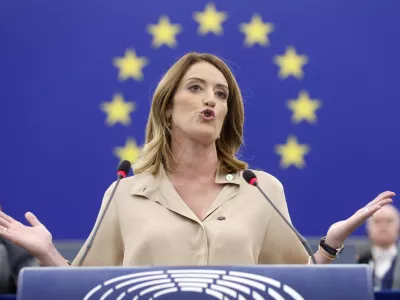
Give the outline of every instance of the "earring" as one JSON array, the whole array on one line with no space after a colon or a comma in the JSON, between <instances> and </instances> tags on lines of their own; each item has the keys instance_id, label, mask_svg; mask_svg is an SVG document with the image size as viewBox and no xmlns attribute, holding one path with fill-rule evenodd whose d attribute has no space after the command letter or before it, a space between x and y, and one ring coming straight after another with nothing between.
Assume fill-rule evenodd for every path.
<instances>
[{"instance_id":1,"label":"earring","mask_svg":"<svg viewBox=\"0 0 400 300\"><path fill-rule=\"evenodd\" d=\"M171 126L170 119L167 119L167 127L169 128Z\"/></svg>"}]
</instances>

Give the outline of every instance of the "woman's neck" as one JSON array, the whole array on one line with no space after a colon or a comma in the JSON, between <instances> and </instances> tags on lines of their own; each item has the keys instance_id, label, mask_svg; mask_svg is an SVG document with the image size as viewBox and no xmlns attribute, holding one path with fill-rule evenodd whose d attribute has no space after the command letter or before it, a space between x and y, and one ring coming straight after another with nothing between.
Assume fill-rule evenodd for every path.
<instances>
[{"instance_id":1,"label":"woman's neck","mask_svg":"<svg viewBox=\"0 0 400 300\"><path fill-rule=\"evenodd\" d=\"M177 141L172 139L171 147L173 156L175 160L172 163L173 175L188 179L193 178L209 178L214 180L219 164L215 142L209 145L205 145L191 139L186 139L182 141Z\"/></svg>"}]
</instances>

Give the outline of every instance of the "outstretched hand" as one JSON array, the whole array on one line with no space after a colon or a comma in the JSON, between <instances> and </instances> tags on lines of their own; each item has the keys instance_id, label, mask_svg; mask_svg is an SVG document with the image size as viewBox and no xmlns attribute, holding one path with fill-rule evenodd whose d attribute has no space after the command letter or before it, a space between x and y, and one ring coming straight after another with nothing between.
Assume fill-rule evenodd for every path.
<instances>
[{"instance_id":1,"label":"outstretched hand","mask_svg":"<svg viewBox=\"0 0 400 300\"><path fill-rule=\"evenodd\" d=\"M32 255L39 258L46 255L49 248L52 244L52 237L50 232L46 228L33 214L29 212L25 214L25 217L31 226L26 226L5 213L0 211L0 235L4 238L25 249Z\"/></svg>"},{"instance_id":2,"label":"outstretched hand","mask_svg":"<svg viewBox=\"0 0 400 300\"><path fill-rule=\"evenodd\" d=\"M364 207L360 209L350 217L348 219L335 223L329 228L326 239L326 243L330 246L335 248L339 248L344 242L347 237L351 234L369 218L373 216L373 214L383 207L383 206L393 202L392 197L394 197L395 193L390 191L386 191L378 195L374 200L373 200Z\"/></svg>"}]
</instances>

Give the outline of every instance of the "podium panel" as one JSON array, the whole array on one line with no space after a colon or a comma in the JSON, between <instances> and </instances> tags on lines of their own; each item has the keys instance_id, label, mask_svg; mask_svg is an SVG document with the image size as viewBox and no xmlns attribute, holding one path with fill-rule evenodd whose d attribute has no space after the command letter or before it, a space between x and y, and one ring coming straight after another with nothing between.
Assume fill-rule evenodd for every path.
<instances>
[{"instance_id":1,"label":"podium panel","mask_svg":"<svg viewBox=\"0 0 400 300\"><path fill-rule=\"evenodd\" d=\"M129 267L31 268L23 269L20 275L17 299L22 300L53 299L62 300L82 299L87 300L101 299L136 300L142 299L161 300L183 300L218 299L222 300L235 299L241 300L250 299L302 300L317 299L331 300L344 299L353 299L374 300L371 276L369 267L360 265L304 266L280 265L278 266L247 266L173 267L155 267L141 268Z\"/></svg>"}]
</instances>

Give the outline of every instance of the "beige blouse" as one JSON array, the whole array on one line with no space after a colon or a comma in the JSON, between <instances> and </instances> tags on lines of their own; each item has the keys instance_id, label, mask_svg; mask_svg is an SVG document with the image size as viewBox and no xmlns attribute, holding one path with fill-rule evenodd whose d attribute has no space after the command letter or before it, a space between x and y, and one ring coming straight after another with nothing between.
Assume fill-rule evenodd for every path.
<instances>
[{"instance_id":1,"label":"beige blouse","mask_svg":"<svg viewBox=\"0 0 400 300\"><path fill-rule=\"evenodd\" d=\"M168 266L243 265L268 264L307 264L308 256L302 244L255 187L244 181L240 172L233 174L216 174L216 183L226 184L209 209L202 222L183 201L167 176L164 169L160 168L159 172L154 177L151 173L145 172L122 180L111 203L83 265L88 266ZM285 216L290 220L282 184L274 177L262 171L254 171L258 178L261 187ZM104 196L100 213L103 209L112 191L114 184L109 187ZM77 265L87 241L72 264Z\"/></svg>"}]
</instances>

